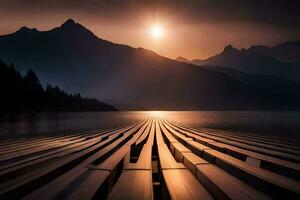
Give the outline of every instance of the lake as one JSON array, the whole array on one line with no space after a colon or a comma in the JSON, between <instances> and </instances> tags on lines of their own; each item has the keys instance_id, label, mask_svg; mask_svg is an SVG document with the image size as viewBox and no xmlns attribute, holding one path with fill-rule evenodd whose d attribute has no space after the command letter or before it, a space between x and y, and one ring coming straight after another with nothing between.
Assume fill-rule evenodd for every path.
<instances>
[{"instance_id":1,"label":"lake","mask_svg":"<svg viewBox=\"0 0 300 200\"><path fill-rule=\"evenodd\" d=\"M77 130L84 131L82 130L102 129L113 128L132 124L146 118L149 112L144 112L74 112L52 113L25 114L15 115L4 115L0 116L0 137L11 137L29 135L34 135L49 134L57 132L64 132ZM260 134L268 134L300 138L300 112L245 111L200 111L182 112L172 111L170 112L161 112L161 114L166 116L171 121L196 128L201 127L235 130L250 132L254 132Z\"/></svg>"}]
</instances>

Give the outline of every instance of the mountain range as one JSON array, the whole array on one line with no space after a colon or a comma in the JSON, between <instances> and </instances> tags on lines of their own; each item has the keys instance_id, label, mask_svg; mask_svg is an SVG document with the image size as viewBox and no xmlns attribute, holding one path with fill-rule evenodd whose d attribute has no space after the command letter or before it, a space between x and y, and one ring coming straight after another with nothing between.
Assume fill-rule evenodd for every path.
<instances>
[{"instance_id":1,"label":"mountain range","mask_svg":"<svg viewBox=\"0 0 300 200\"><path fill-rule=\"evenodd\" d=\"M209 65L214 66L224 67L239 71L241 72L259 75L268 75L277 77L297 82L300 82L300 41L296 41L294 42L289 42L278 45L274 47L269 47L260 45L256 46L252 46L247 49L243 49L239 50L230 45L226 46L222 52L216 55L206 59L202 60L200 59L188 60L182 57L178 57L177 60L181 62L185 62L200 66L205 66Z\"/></svg>"},{"instance_id":2,"label":"mountain range","mask_svg":"<svg viewBox=\"0 0 300 200\"><path fill-rule=\"evenodd\" d=\"M69 19L59 27L46 31L41 31L24 27L11 34L0 36L0 58L6 62L14 62L20 72L32 68L44 82L57 85L64 90L71 93L79 92L83 95L93 97L111 104L120 109L183 110L221 110L296 109L300 108L299 93L294 91L299 90L299 86L291 81L287 83L282 79L283 84L291 84L292 92L258 87L250 81L246 82L220 71L207 67L208 63L205 63L205 67L201 67L185 62L179 62L159 55L152 51L141 48L133 48L126 45L116 44L99 38L83 26ZM226 47L223 53L237 51L232 47ZM281 59L296 59L288 56Z\"/></svg>"}]
</instances>

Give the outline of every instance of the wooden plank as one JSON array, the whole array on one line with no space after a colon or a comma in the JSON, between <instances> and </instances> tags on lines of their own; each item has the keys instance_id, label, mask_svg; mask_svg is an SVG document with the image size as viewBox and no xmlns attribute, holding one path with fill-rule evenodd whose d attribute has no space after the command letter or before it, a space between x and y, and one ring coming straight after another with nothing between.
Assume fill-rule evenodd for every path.
<instances>
[{"instance_id":1,"label":"wooden plank","mask_svg":"<svg viewBox=\"0 0 300 200\"><path fill-rule=\"evenodd\" d=\"M103 145L103 144L108 142L108 140L103 141L103 142L77 154L74 156L57 163L54 163L46 168L40 170L38 169L30 173L28 173L23 176L19 177L11 183L9 182L1 185L1 190L0 197L9 197L19 195L13 198L16 198L22 196L29 193L33 190L38 186L45 184L45 186L37 190L31 195L32 199L38 199L43 196L43 199L50 199L54 196L58 194L82 173L84 172L84 168L82 167L72 170L73 165L67 168L64 166L68 166L71 163L76 166L83 160L87 158L91 152L96 153ZM56 173L61 173L54 176L53 174L56 170ZM49 179L54 181L47 184ZM45 191L48 191L47 196L45 195ZM37 181L38 185L35 184ZM62 174L62 176L58 176ZM67 172L64 174L62 173Z\"/></svg>"},{"instance_id":2,"label":"wooden plank","mask_svg":"<svg viewBox=\"0 0 300 200\"><path fill-rule=\"evenodd\" d=\"M21 159L21 158L25 158L32 155L36 155L40 153L42 153L53 150L68 144L54 143L56 144L50 145L52 144L48 145L46 143L46 145L35 148L24 150L11 153L12 154L2 155L0 158L0 162L2 163L6 163L10 161L10 160L14 160L18 158Z\"/></svg>"},{"instance_id":3,"label":"wooden plank","mask_svg":"<svg viewBox=\"0 0 300 200\"><path fill-rule=\"evenodd\" d=\"M204 132L217 133L221 133L229 135L238 136L245 135L246 138L255 139L257 139L261 141L266 141L281 144L292 145L299 146L300 144L300 140L296 138L293 138L292 140L286 137L279 136L273 135L261 135L253 133L236 131L229 131L217 129L214 129L202 128Z\"/></svg>"},{"instance_id":4,"label":"wooden plank","mask_svg":"<svg viewBox=\"0 0 300 200\"><path fill-rule=\"evenodd\" d=\"M73 134L68 133L65 135L56 135L46 136L35 138L28 138L24 141L15 143L11 145L8 145L4 146L5 151L6 150L8 149L13 150L17 150L22 147L25 146L29 147L30 146L36 147L37 145L47 143L51 141L66 140L71 140L85 137L89 137L95 135L100 135L105 133L115 131L125 127L119 127L117 128L102 130L93 130L89 131L72 133Z\"/></svg>"},{"instance_id":5,"label":"wooden plank","mask_svg":"<svg viewBox=\"0 0 300 200\"><path fill-rule=\"evenodd\" d=\"M196 176L197 169L196 166L199 165L204 164L208 164L210 163L200 157L196 155L193 153L183 153L183 163L186 168L195 176Z\"/></svg>"},{"instance_id":6,"label":"wooden plank","mask_svg":"<svg viewBox=\"0 0 300 200\"><path fill-rule=\"evenodd\" d=\"M275 172L295 179L298 180L300 179L300 165L284 160L255 152L244 149L226 144L217 142L212 142L212 143L205 141L206 145L219 151L221 151L229 154L239 159L250 161L248 160L254 161L255 158L255 165L256 166L261 167ZM197 144L194 142L189 142L185 145L198 155L201 156L201 152L205 147L204 146L197 148L200 149L199 153L195 147ZM192 146L191 143L195 143ZM250 158L254 158L254 159L251 160ZM252 163L249 164L253 164L253 161Z\"/></svg>"},{"instance_id":7,"label":"wooden plank","mask_svg":"<svg viewBox=\"0 0 300 200\"><path fill-rule=\"evenodd\" d=\"M151 123L151 129L153 133L149 135L147 143L143 145L142 150L136 163L130 163L125 166L125 170L122 173L120 177L110 193L107 199L153 199L152 175L152 170L151 172L152 167L151 156L153 139L154 135L154 120ZM150 125L148 127L147 133L149 133ZM143 141L146 138L144 137Z\"/></svg>"},{"instance_id":8,"label":"wooden plank","mask_svg":"<svg viewBox=\"0 0 300 200\"><path fill-rule=\"evenodd\" d=\"M197 165L197 177L199 181L211 192L216 199L224 199L238 200L243 199L243 200L272 199L261 192L246 184L240 180L224 171L215 166L211 164L207 164L203 165Z\"/></svg>"},{"instance_id":9,"label":"wooden plank","mask_svg":"<svg viewBox=\"0 0 300 200\"><path fill-rule=\"evenodd\" d=\"M244 143L253 144L264 147L268 147L269 144L270 146L269 147L271 148L275 146L284 148L283 150L289 149L300 150L300 147L298 146L293 146L289 143L282 143L281 141L275 140L267 140L265 139L269 139L273 136L269 136L268 138L260 138L248 136L247 133L233 134L235 133L227 131L219 130L207 130L202 128L198 130L191 128L184 127L187 129L187 130L200 132L204 134L212 135L213 136L218 136L227 139L235 141L243 142Z\"/></svg>"},{"instance_id":10,"label":"wooden plank","mask_svg":"<svg viewBox=\"0 0 300 200\"><path fill-rule=\"evenodd\" d=\"M136 163L128 163L126 167L125 165L125 169L138 169L151 170L152 162L152 147L154 139L155 121L154 119L151 124L151 127L147 142L143 146L137 161Z\"/></svg>"},{"instance_id":11,"label":"wooden plank","mask_svg":"<svg viewBox=\"0 0 300 200\"><path fill-rule=\"evenodd\" d=\"M45 153L49 153L49 151L55 151L59 148L62 148L72 144L78 141L83 140L89 140L94 138L99 137L99 141L100 140L105 137L121 131L125 131L129 129L131 127L123 127L125 128L115 130L111 132L108 132L106 131L91 135L87 138L80 138L79 136L77 140L72 140L66 143L62 143L56 148L49 148L52 146L48 146L48 144L45 145L47 146L43 148L33 149L26 151L22 151L22 153L17 152L12 155L1 156L1 161L4 163L8 163L9 160L11 160L11 162L15 162L19 160L28 158L30 156L32 157L36 155L38 156ZM47 151L47 147L49 147L48 149Z\"/></svg>"},{"instance_id":12,"label":"wooden plank","mask_svg":"<svg viewBox=\"0 0 300 200\"><path fill-rule=\"evenodd\" d=\"M251 140L252 139L256 140L260 142L268 142L269 144L284 145L286 146L284 147L294 147L299 150L299 148L300 142L296 142L293 140L288 139L284 138L281 137L278 141L278 139L273 139L271 138L276 136L265 136L253 134L245 133L244 132L242 133L237 134L232 132L233 131L227 131L214 129L202 128L197 129L185 126L184 128L183 126L176 124L172 123L166 120L164 120L179 128L181 128L185 130L190 131L197 134L202 133L204 134L218 136L217 134L221 132L224 136L224 132L227 134L225 135L231 137L231 138L236 136L246 138Z\"/></svg>"},{"instance_id":13,"label":"wooden plank","mask_svg":"<svg viewBox=\"0 0 300 200\"><path fill-rule=\"evenodd\" d=\"M167 190L172 200L200 200L198 199L212 200L213 198L210 193L207 192L207 191L196 179L187 169L172 169L170 170L163 170L162 172L166 187Z\"/></svg>"},{"instance_id":14,"label":"wooden plank","mask_svg":"<svg viewBox=\"0 0 300 200\"><path fill-rule=\"evenodd\" d=\"M157 146L164 145L165 145L165 143L162 135L160 126L158 122L158 120L156 120L156 124L155 127L156 125L156 129L155 133Z\"/></svg>"},{"instance_id":15,"label":"wooden plank","mask_svg":"<svg viewBox=\"0 0 300 200\"><path fill-rule=\"evenodd\" d=\"M116 184L113 188L108 197L109 200L125 199L130 200L152 200L153 198L152 176L152 174L150 170L125 170L120 177Z\"/></svg>"},{"instance_id":16,"label":"wooden plank","mask_svg":"<svg viewBox=\"0 0 300 200\"><path fill-rule=\"evenodd\" d=\"M63 156L61 157L67 156L67 160L68 159L70 158L66 155L72 154L75 152L85 151L98 143L98 141L93 141L93 142L85 144L67 151L52 155L48 157L42 157L42 158L27 162L23 163L20 165L14 165L14 166L1 171L0 173L0 177L1 183L6 181L10 179L12 181L18 177L23 177L23 179L26 179L26 173L30 173L29 174L33 173L30 178L35 176L36 174L34 173L36 169L39 170L39 169L44 162L46 164L50 162L50 164L54 162L60 163L62 159L59 157ZM75 154L74 157L76 156ZM2 183L0 186L1 187Z\"/></svg>"},{"instance_id":17,"label":"wooden plank","mask_svg":"<svg viewBox=\"0 0 300 200\"><path fill-rule=\"evenodd\" d=\"M103 149L99 151L105 144L109 144L110 140L108 139L93 146L92 147L80 152L79 153L52 166L50 166L44 170L39 171L32 174L26 174L26 178L20 176L18 180L12 180L16 182L12 185L8 182L0 185L0 198L4 198L9 197L15 195L21 196L29 192L42 182L44 183L44 181L48 182L52 180L62 173L66 170L68 170L85 159L89 158L88 161L93 160L97 160L105 154L109 153L108 149L112 149L112 146L119 147L126 138L137 131L143 124L138 124L133 128L127 131L125 135L118 140ZM47 191L49 188L45 187ZM51 187L54 188L56 187Z\"/></svg>"},{"instance_id":18,"label":"wooden plank","mask_svg":"<svg viewBox=\"0 0 300 200\"><path fill-rule=\"evenodd\" d=\"M163 125L170 131L170 132L180 143L184 144L189 141L193 141L193 139L189 137L184 136L186 135L181 134L173 129L169 128L171 127L166 124Z\"/></svg>"},{"instance_id":19,"label":"wooden plank","mask_svg":"<svg viewBox=\"0 0 300 200\"><path fill-rule=\"evenodd\" d=\"M150 120L149 117L141 128L136 131L138 132L134 134L132 138L128 141L126 145L132 146L131 145L135 143L136 143L137 139L143 134L146 128L150 123Z\"/></svg>"},{"instance_id":20,"label":"wooden plank","mask_svg":"<svg viewBox=\"0 0 300 200\"><path fill-rule=\"evenodd\" d=\"M189 141L186 143L186 147L190 149L192 152L201 157L204 150L208 150L211 149L211 148L201 144L195 141Z\"/></svg>"},{"instance_id":21,"label":"wooden plank","mask_svg":"<svg viewBox=\"0 0 300 200\"><path fill-rule=\"evenodd\" d=\"M300 197L300 191L299 182L293 180L288 178L271 172L260 168L254 167L244 162L223 153L219 152L215 150L204 150L203 155L204 158L214 163L218 166L241 179L254 187L256 187L261 190L266 192L275 197L281 198L285 198L287 196L295 198Z\"/></svg>"},{"instance_id":22,"label":"wooden plank","mask_svg":"<svg viewBox=\"0 0 300 200\"><path fill-rule=\"evenodd\" d=\"M125 166L125 169L140 169L151 170L151 166L152 162L151 163L152 146L147 144L146 143L143 147L137 162L135 163L130 163Z\"/></svg>"},{"instance_id":23,"label":"wooden plank","mask_svg":"<svg viewBox=\"0 0 300 200\"><path fill-rule=\"evenodd\" d=\"M50 188L46 193L33 193L23 198L24 200L45 199L75 199L92 199L102 187L105 187L105 182L108 178L110 172L103 170L87 170L82 168L81 170L73 171L73 174L69 173L64 180L60 178L61 181L56 182L54 187L62 189L59 193L52 193ZM66 185L66 181L68 181L69 185Z\"/></svg>"},{"instance_id":24,"label":"wooden plank","mask_svg":"<svg viewBox=\"0 0 300 200\"><path fill-rule=\"evenodd\" d=\"M145 140L146 140L149 134L150 130L150 127L151 129L153 122L154 124L153 120L150 120L148 124L147 125L146 129L145 129L140 137L136 140L135 145L139 145L141 143Z\"/></svg>"},{"instance_id":25,"label":"wooden plank","mask_svg":"<svg viewBox=\"0 0 300 200\"><path fill-rule=\"evenodd\" d=\"M55 198L59 199L80 200L85 199L85 200L97 198L97 194L100 190L104 190L106 189L105 182L108 178L110 173L108 171L102 170L87 170L79 177L74 181L72 185L67 188L59 195ZM98 198L101 198L102 198L101 194L102 193L98 194ZM80 185L80 187L77 186Z\"/></svg>"},{"instance_id":26,"label":"wooden plank","mask_svg":"<svg viewBox=\"0 0 300 200\"><path fill-rule=\"evenodd\" d=\"M262 140L249 138L241 136L230 136L222 134L218 134L218 133L214 135L216 135L224 138L230 140L247 144L255 146L276 150L283 152L294 154L300 154L300 148L298 147L285 144L282 144L274 142L270 142Z\"/></svg>"},{"instance_id":27,"label":"wooden plank","mask_svg":"<svg viewBox=\"0 0 300 200\"><path fill-rule=\"evenodd\" d=\"M166 126L162 126L160 122L159 124L160 126L163 134L165 137L167 141L168 146L171 142L172 143L178 142L178 140L174 138L174 136L164 127Z\"/></svg>"},{"instance_id":28,"label":"wooden plank","mask_svg":"<svg viewBox=\"0 0 300 200\"><path fill-rule=\"evenodd\" d=\"M4 141L11 146L0 155L9 156L23 149L23 156L6 164L0 165L0 199L17 199L25 196L25 199L99 199L154 199L153 186L158 200L167 198L176 199L270 199L264 192L273 197L281 199L285 198L298 199L300 192L299 182L291 179L298 176L299 168L298 164L272 156L267 153L262 153L237 146L239 145L247 145L269 151L276 149L281 153L297 153L294 149L285 151L286 143L281 143L273 148L271 141L258 138L245 137L221 132L203 132L175 125L165 120L160 116L146 118L147 119L130 127L126 126L115 131L103 131L65 135L54 135L53 137L19 139L18 142ZM43 145L48 143L48 146L66 144L59 148L43 152ZM154 160L152 163L152 150L154 150ZM135 154L130 154L130 150L134 150ZM130 155L134 157L130 163ZM152 183L152 177L156 179ZM246 138L250 138L249 143ZM160 192L156 193L157 188ZM153 147L154 140L156 143ZM157 181L161 181L159 185Z\"/></svg>"},{"instance_id":29,"label":"wooden plank","mask_svg":"<svg viewBox=\"0 0 300 200\"><path fill-rule=\"evenodd\" d=\"M106 190L110 189L115 181L116 173L119 170L116 167L122 159L130 149L130 148L126 145L119 149L118 148L121 143L131 134L137 131L141 126L141 125L128 131L129 135L124 134L122 137L107 146L89 157L77 166L61 176L60 176L54 180L38 190L34 192L27 197L29 199L36 199L43 196L43 199L51 199L57 196L65 196L67 192L64 190L76 190L76 194L80 196L79 193L87 193L82 189L77 189L80 187L89 188L86 186L79 185L75 183L88 169L92 170L96 170L109 172L109 176L107 177ZM113 155L99 165L93 166L88 168L86 167L95 162L99 162L99 159L103 160L113 153ZM98 185L98 189L105 180L100 179ZM94 179L91 176L89 179L85 179L88 183ZM47 191L47 197L42 195ZM102 172L99 174L103 174Z\"/></svg>"},{"instance_id":30,"label":"wooden plank","mask_svg":"<svg viewBox=\"0 0 300 200\"><path fill-rule=\"evenodd\" d=\"M279 158L292 161L299 163L300 163L300 156L291 154L289 153L282 152L269 149L267 149L259 147L246 144L244 144L237 142L225 140L217 139L215 140L217 141L234 146L249 150L264 154Z\"/></svg>"},{"instance_id":31,"label":"wooden plank","mask_svg":"<svg viewBox=\"0 0 300 200\"><path fill-rule=\"evenodd\" d=\"M61 157L67 155L85 148L86 146L86 144L92 145L97 142L99 141L97 140L94 139L90 140L80 141L70 145L48 152L35 156L30 157L22 160L17 161L4 165L0 166L0 171L1 171L14 167L15 167L19 168L23 166L23 164L27 166L26 164L32 165L38 162L42 162L49 159L57 157ZM61 154L64 153L64 155ZM1 176L1 172L0 173Z\"/></svg>"},{"instance_id":32,"label":"wooden plank","mask_svg":"<svg viewBox=\"0 0 300 200\"><path fill-rule=\"evenodd\" d=\"M130 126L111 132L109 132L100 136L97 138L89 139L88 141L84 142L83 142L79 145L66 150L62 149L58 149L58 152L55 154L51 154L54 152L49 152L45 154L42 154L37 156L31 157L27 159L5 165L0 173L0 178L1 182L2 182L8 178L12 179L25 173L28 171L31 171L34 166L37 166L43 162L45 162L49 160L56 160L62 157L69 156L67 155L82 151L98 143L104 139L108 137L109 140L113 140L117 135L130 130L130 129L134 127L135 126Z\"/></svg>"},{"instance_id":33,"label":"wooden plank","mask_svg":"<svg viewBox=\"0 0 300 200\"><path fill-rule=\"evenodd\" d=\"M154 142L155 128L155 120L153 120L150 131L148 139L146 144L152 146Z\"/></svg>"},{"instance_id":34,"label":"wooden plank","mask_svg":"<svg viewBox=\"0 0 300 200\"><path fill-rule=\"evenodd\" d=\"M193 152L186 147L180 143L171 143L170 145L170 149L175 158L177 162L183 162L183 153L189 153Z\"/></svg>"},{"instance_id":35,"label":"wooden plank","mask_svg":"<svg viewBox=\"0 0 300 200\"><path fill-rule=\"evenodd\" d=\"M185 168L183 164L182 163L178 163L173 156L166 145L165 144L163 145L158 146L158 153L159 157L160 165L162 169L180 169Z\"/></svg>"},{"instance_id":36,"label":"wooden plank","mask_svg":"<svg viewBox=\"0 0 300 200\"><path fill-rule=\"evenodd\" d=\"M247 150L232 146L228 145L224 145L224 148L226 152L231 155L237 155L237 154L246 156L246 157L245 161L251 164L251 158L257 159L256 160L255 166L256 166L275 172L289 177L298 180L300 180L300 165L295 163L277 158L272 157L258 153Z\"/></svg>"},{"instance_id":37,"label":"wooden plank","mask_svg":"<svg viewBox=\"0 0 300 200\"><path fill-rule=\"evenodd\" d=\"M93 169L109 170L109 171L113 170L118 163L120 163L121 160L124 159L125 155L130 151L130 147L128 146L123 146L114 153L107 159L103 162L95 166L90 167Z\"/></svg>"},{"instance_id":38,"label":"wooden plank","mask_svg":"<svg viewBox=\"0 0 300 200\"><path fill-rule=\"evenodd\" d=\"M221 153L214 150L204 150L204 152L211 152L212 151L214 152ZM214 160L213 156L212 159L211 159L206 156L206 158L209 158L207 159L213 162ZM295 184L296 183L291 180L291 185ZM202 151L200 152L203 152L203 148ZM278 176L279 175L275 174L276 175ZM225 153L224 155L226 155ZM271 173L270 171L269 173ZM200 155L201 157L201 154ZM223 155L223 154L222 153L222 155ZM230 159L229 158L229 160L230 160ZM240 160L240 162L241 162L241 161ZM265 170L264 169L264 171L265 171ZM285 178L285 177L284 176L284 178ZM294 187L294 189L295 189L295 188Z\"/></svg>"}]
</instances>

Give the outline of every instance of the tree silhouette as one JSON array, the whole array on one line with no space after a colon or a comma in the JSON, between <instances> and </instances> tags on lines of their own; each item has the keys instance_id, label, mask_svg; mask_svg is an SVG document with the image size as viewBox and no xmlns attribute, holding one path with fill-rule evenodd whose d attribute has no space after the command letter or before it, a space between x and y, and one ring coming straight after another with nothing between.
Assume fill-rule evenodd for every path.
<instances>
[{"instance_id":1,"label":"tree silhouette","mask_svg":"<svg viewBox=\"0 0 300 200\"><path fill-rule=\"evenodd\" d=\"M94 110L101 111L109 111L116 110L115 108L107 104L101 102L95 99L82 98L80 94L68 94L64 91L59 88L59 87L48 84L44 90L36 73L32 69L28 70L25 76L23 78L20 74L15 68L13 64L11 64L8 66L0 60L0 89L1 93L0 104L0 112L4 113L11 112L25 112L48 111L90 111Z\"/></svg>"}]
</instances>

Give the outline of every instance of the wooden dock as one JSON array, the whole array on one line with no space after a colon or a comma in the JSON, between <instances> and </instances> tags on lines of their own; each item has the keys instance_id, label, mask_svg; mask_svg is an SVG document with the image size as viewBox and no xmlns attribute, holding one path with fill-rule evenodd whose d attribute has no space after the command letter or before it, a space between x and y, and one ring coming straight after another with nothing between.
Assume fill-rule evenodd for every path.
<instances>
[{"instance_id":1,"label":"wooden dock","mask_svg":"<svg viewBox=\"0 0 300 200\"><path fill-rule=\"evenodd\" d=\"M58 135L29 138L6 139L0 142L0 199L79 199L118 199L122 200L131 199L179 199L183 200L202 199L206 200L215 199L249 200L266 199L300 199L300 141L282 137L273 137L203 128L196 129L172 122L160 114L150 114L148 118L135 124L110 130L98 130Z\"/></svg>"}]
</instances>

